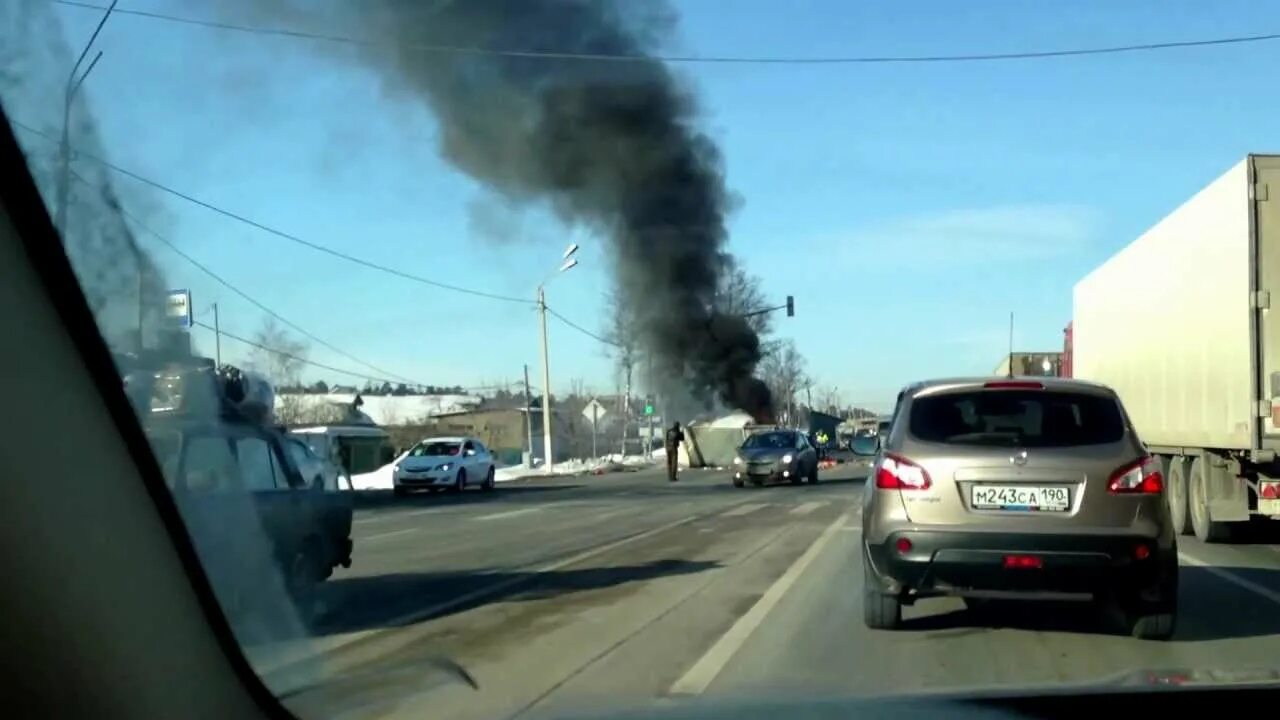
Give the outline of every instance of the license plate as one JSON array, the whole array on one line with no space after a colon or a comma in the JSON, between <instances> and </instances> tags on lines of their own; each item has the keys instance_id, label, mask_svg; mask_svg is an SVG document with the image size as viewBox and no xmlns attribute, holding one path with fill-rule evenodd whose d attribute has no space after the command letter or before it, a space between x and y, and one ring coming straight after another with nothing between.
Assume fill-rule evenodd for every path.
<instances>
[{"instance_id":1,"label":"license plate","mask_svg":"<svg viewBox=\"0 0 1280 720\"><path fill-rule=\"evenodd\" d=\"M1067 487L1053 486L1036 486L976 485L971 487L971 505L978 509L995 509L1015 511L1054 512L1065 512L1069 507L1069 495Z\"/></svg>"}]
</instances>

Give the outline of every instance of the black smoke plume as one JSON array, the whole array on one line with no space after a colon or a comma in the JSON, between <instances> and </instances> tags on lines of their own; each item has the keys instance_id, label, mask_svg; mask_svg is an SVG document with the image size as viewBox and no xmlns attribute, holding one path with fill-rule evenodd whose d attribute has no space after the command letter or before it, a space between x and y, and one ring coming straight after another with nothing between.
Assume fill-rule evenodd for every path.
<instances>
[{"instance_id":1,"label":"black smoke plume","mask_svg":"<svg viewBox=\"0 0 1280 720\"><path fill-rule=\"evenodd\" d=\"M770 392L753 374L761 355L759 338L742 318L714 311L717 282L727 268L725 216L729 202L719 148L697 128L695 101L663 64L648 53L672 25L671 15L652 2L585 0L465 0L433 2L406 0L361 4L357 24L378 43L362 51L362 58L381 75L389 90L425 101L439 121L441 153L453 165L511 201L548 202L565 222L586 225L611 241L621 298L640 328L641 344L662 375L679 381L706 406L714 398L763 420L772 416ZM532 57L519 52L631 57L627 60Z\"/></svg>"}]
</instances>

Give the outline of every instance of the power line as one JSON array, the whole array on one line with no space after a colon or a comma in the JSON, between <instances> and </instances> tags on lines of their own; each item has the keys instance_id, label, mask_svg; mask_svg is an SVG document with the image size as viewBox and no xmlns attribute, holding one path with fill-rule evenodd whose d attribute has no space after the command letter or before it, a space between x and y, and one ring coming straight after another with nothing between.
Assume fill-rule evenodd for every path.
<instances>
[{"instance_id":1,"label":"power line","mask_svg":"<svg viewBox=\"0 0 1280 720\"><path fill-rule=\"evenodd\" d=\"M138 227L204 273L231 291L263 312L311 340L328 349L359 364L408 384L419 385L424 384L398 374L388 371L357 357L310 332L276 312L237 287L180 249L170 241L143 223L135 216L121 208L122 214Z\"/></svg>"},{"instance_id":2,"label":"power line","mask_svg":"<svg viewBox=\"0 0 1280 720\"><path fill-rule=\"evenodd\" d=\"M571 321L553 309L548 306L546 309L548 313L555 317L563 323L585 335L596 340L601 343L616 347L622 347L619 343L609 340L590 331Z\"/></svg>"},{"instance_id":3,"label":"power line","mask_svg":"<svg viewBox=\"0 0 1280 720\"><path fill-rule=\"evenodd\" d=\"M374 376L366 373L336 367L310 360L302 356L265 345L235 334L224 329L220 330L209 324L198 320L193 320L192 324L203 328L251 347L331 372L352 377L373 381L378 381L389 384L406 384L387 378ZM433 387L449 389L458 389L464 391L499 389L507 389L518 384L514 382L506 385L466 386L449 386L412 383L420 387Z\"/></svg>"},{"instance_id":4,"label":"power line","mask_svg":"<svg viewBox=\"0 0 1280 720\"><path fill-rule=\"evenodd\" d=\"M440 54L488 55L519 58L611 62L659 62L697 64L831 65L935 63L1020 60L1143 52L1185 48L1217 46L1280 40L1278 33L1195 40L1132 44L1113 46L1023 52L940 55L862 56L713 56L653 55L514 50L418 43L399 43L399 47ZM384 46L386 42L339 35L278 28L268 28L186 17L150 11L117 9L113 12L157 20L233 31L360 46ZM58 4L102 11L105 6L74 0L53 0Z\"/></svg>"},{"instance_id":5,"label":"power line","mask_svg":"<svg viewBox=\"0 0 1280 720\"><path fill-rule=\"evenodd\" d=\"M434 287L491 299L528 305L533 305L533 300L485 292L449 284L419 276L357 257L301 238L251 219L245 216L229 211L128 170L89 153L76 149L76 153L96 162L118 173L154 188L224 216L238 221L265 232L337 258L399 277ZM51 141L56 141L51 135L26 124L10 119L13 125Z\"/></svg>"},{"instance_id":6,"label":"power line","mask_svg":"<svg viewBox=\"0 0 1280 720\"><path fill-rule=\"evenodd\" d=\"M374 263L310 242L210 204L132 172L91 154L79 152L85 157L121 174L195 204L264 231L334 256L407 279L438 287L499 300L529 305L535 303L524 299L487 293L437 282ZM316 342L345 357L387 375L394 375L333 346L266 307L226 281L211 270L176 248L173 244L120 207L123 215L208 275L260 309ZM549 312L569 326L600 342L615 346L619 345L589 331L548 307ZM9 119L12 125L46 139L53 140L50 135L20 121ZM90 182L76 174L80 182ZM487 386L466 389L492 389ZM395 382L412 382L405 378ZM369 375L354 374L361 378Z\"/></svg>"},{"instance_id":7,"label":"power line","mask_svg":"<svg viewBox=\"0 0 1280 720\"><path fill-rule=\"evenodd\" d=\"M223 329L218 329L213 326L202 321L193 320L191 324L201 327L255 348L308 365L316 367L335 373L368 380L374 380L389 383L394 381L387 378L376 377L369 374L340 368L313 361L299 355L267 346L252 340L247 339Z\"/></svg>"}]
</instances>

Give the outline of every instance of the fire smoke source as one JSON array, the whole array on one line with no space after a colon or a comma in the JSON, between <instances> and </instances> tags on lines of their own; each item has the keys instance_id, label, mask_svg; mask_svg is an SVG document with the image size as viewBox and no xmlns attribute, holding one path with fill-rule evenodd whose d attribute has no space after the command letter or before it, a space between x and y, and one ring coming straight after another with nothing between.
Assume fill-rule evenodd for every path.
<instances>
[{"instance_id":1,"label":"fire smoke source","mask_svg":"<svg viewBox=\"0 0 1280 720\"><path fill-rule=\"evenodd\" d=\"M447 161L511 202L548 202L566 223L585 225L611 241L621 299L639 324L642 345L664 376L679 378L693 395L708 405L714 398L763 420L772 415L770 392L753 374L761 354L759 338L743 319L713 310L718 279L727 268L725 217L728 205L721 156L715 144L696 128L696 104L664 64L647 53L673 24L670 13L651 2L592 0L459 0L432 3L400 0L360 6L357 26L384 43L362 50L361 58L380 73L390 91L424 101L440 123L441 151ZM625 60L527 56L520 51L630 58Z\"/></svg>"}]
</instances>

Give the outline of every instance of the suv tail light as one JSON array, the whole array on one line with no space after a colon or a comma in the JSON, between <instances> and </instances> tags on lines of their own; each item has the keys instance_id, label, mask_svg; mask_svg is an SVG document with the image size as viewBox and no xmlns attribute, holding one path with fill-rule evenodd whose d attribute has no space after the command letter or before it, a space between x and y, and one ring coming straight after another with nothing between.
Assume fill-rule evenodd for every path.
<instances>
[{"instance_id":1,"label":"suv tail light","mask_svg":"<svg viewBox=\"0 0 1280 720\"><path fill-rule=\"evenodd\" d=\"M1152 494L1161 492L1163 488L1163 480L1158 461L1154 456L1146 456L1119 468L1111 475L1108 486L1109 491L1113 493L1134 494Z\"/></svg>"},{"instance_id":2,"label":"suv tail light","mask_svg":"<svg viewBox=\"0 0 1280 720\"><path fill-rule=\"evenodd\" d=\"M887 452L876 473L876 487L880 489L917 490L927 490L931 485L931 480L924 468L899 455Z\"/></svg>"}]
</instances>

